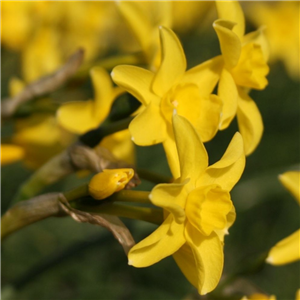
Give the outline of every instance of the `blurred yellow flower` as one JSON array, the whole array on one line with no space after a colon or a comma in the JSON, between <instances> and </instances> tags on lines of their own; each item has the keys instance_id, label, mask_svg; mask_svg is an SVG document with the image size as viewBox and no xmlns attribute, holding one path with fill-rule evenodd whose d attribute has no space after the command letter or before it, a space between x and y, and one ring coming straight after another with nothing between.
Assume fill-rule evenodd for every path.
<instances>
[{"instance_id":1,"label":"blurred yellow flower","mask_svg":"<svg viewBox=\"0 0 300 300\"><path fill-rule=\"evenodd\" d=\"M181 177L171 184L159 184L151 192L150 199L153 204L164 209L165 220L152 234L133 247L128 254L129 264L138 267L147 267L172 254L176 262L186 277L198 290L199 294L206 294L215 288L219 281L223 267L223 241L224 235L235 220L235 211L231 201L229 192L240 178L245 166L245 158L242 139L239 133L236 133L221 160L208 167L208 155L195 129L187 119L176 114L173 118L174 130L180 163Z\"/></svg>"},{"instance_id":2,"label":"blurred yellow flower","mask_svg":"<svg viewBox=\"0 0 300 300\"><path fill-rule=\"evenodd\" d=\"M300 260L300 229L289 236L278 242L270 251L266 260L269 263L273 265L282 265L290 263L295 261ZM286 189L290 191L293 196L294 196L300 205L300 171L290 171L292 172L287 172L279 176L280 181L284 185Z\"/></svg>"},{"instance_id":3,"label":"blurred yellow flower","mask_svg":"<svg viewBox=\"0 0 300 300\"><path fill-rule=\"evenodd\" d=\"M23 157L25 165L31 168L37 168L53 156L61 151L71 143L73 136L61 128L59 126L54 116L48 113L36 113L26 118L20 118L15 121L14 126L14 133L11 141L17 146L21 147L24 153ZM16 95L24 88L25 84L23 81L17 78L12 78L9 83L9 91L12 96Z\"/></svg>"},{"instance_id":4,"label":"blurred yellow flower","mask_svg":"<svg viewBox=\"0 0 300 300\"><path fill-rule=\"evenodd\" d=\"M114 88L109 74L103 69L99 67L92 68L90 72L95 93L95 100L71 102L63 104L57 111L57 119L59 124L67 130L76 134L82 134L90 130L98 127L105 119L108 115L112 104L116 97L122 93L121 88Z\"/></svg>"},{"instance_id":5,"label":"blurred yellow flower","mask_svg":"<svg viewBox=\"0 0 300 300\"><path fill-rule=\"evenodd\" d=\"M171 15L172 11L172 3L169 1L151 1L141 2L135 1L131 2L127 1L117 1L117 7L119 11L128 25L136 40L142 53L144 59L151 69L156 70L159 65L160 58L159 45L159 38L158 27L161 26L172 27L172 21Z\"/></svg>"},{"instance_id":6,"label":"blurred yellow flower","mask_svg":"<svg viewBox=\"0 0 300 300\"><path fill-rule=\"evenodd\" d=\"M218 94L223 102L222 118L220 128L222 130L228 127L232 120L237 115L239 128L244 140L246 156L251 154L257 146L261 138L263 131L263 125L260 113L254 101L248 95L249 89L264 89L268 83L266 76L269 71L268 65L266 63L268 55L267 43L261 30L244 35L245 27L245 22L243 12L238 2L234 1L225 2L217 1L216 3L220 19L214 22L213 26L218 36L220 44L223 59L220 63L221 72L218 90Z\"/></svg>"},{"instance_id":7,"label":"blurred yellow flower","mask_svg":"<svg viewBox=\"0 0 300 300\"><path fill-rule=\"evenodd\" d=\"M300 19L299 20L300 12L300 6L298 1L278 1L269 3L268 1L259 1L250 3L248 7L249 12L248 17L258 26L266 25L265 33L270 47L270 64L278 60L282 60L288 73L293 79L298 80L300 79L300 63L299 59L300 53L299 33Z\"/></svg>"},{"instance_id":8,"label":"blurred yellow flower","mask_svg":"<svg viewBox=\"0 0 300 300\"><path fill-rule=\"evenodd\" d=\"M24 156L24 149L21 147L16 145L8 144L1 144L1 165L4 165L12 163L22 159Z\"/></svg>"},{"instance_id":9,"label":"blurred yellow flower","mask_svg":"<svg viewBox=\"0 0 300 300\"><path fill-rule=\"evenodd\" d=\"M126 184L131 180L134 174L134 169L104 169L103 171L93 176L88 186L89 194L95 199L100 200L104 199L108 197L114 193L119 191L125 188Z\"/></svg>"},{"instance_id":10,"label":"blurred yellow flower","mask_svg":"<svg viewBox=\"0 0 300 300\"><path fill-rule=\"evenodd\" d=\"M1 7L1 40L3 45L17 51L21 51L23 78L28 82L47 74L57 68L60 64L64 60L80 47L85 48L85 62L89 62L98 56L103 57L107 50L115 44L119 36L112 33L119 21L117 17L117 11L114 3L107 1L80 1L74 2L52 1L35 1L27 2L5 1Z\"/></svg>"},{"instance_id":11,"label":"blurred yellow flower","mask_svg":"<svg viewBox=\"0 0 300 300\"><path fill-rule=\"evenodd\" d=\"M247 297L246 296L241 299L242 300L276 300L276 297L274 295L270 296L269 296L262 294L252 294L251 296ZM298 291L297 289L296 296L295 300L300 300L300 288Z\"/></svg>"},{"instance_id":12,"label":"blurred yellow flower","mask_svg":"<svg viewBox=\"0 0 300 300\"><path fill-rule=\"evenodd\" d=\"M184 53L180 43L173 31L161 26L160 31L162 54L162 59L160 67L156 73L134 66L118 66L113 69L112 76L113 80L121 87L125 89L140 101L142 105L140 112L131 123L129 127L133 141L138 145L142 146L163 143L174 178L179 177L179 166L172 126L172 116L174 108L181 115L185 117L194 125L204 142L212 139L218 129L220 118L221 102L217 95L210 95L218 79L218 74L214 71L214 66L218 61L212 60L204 63L186 72L186 61Z\"/></svg>"}]
</instances>

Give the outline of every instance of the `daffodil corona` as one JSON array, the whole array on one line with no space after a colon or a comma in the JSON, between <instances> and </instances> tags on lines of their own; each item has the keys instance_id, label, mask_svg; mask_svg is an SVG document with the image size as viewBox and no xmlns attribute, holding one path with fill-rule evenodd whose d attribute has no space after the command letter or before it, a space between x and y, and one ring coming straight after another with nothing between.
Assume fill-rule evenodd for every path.
<instances>
[{"instance_id":1,"label":"daffodil corona","mask_svg":"<svg viewBox=\"0 0 300 300\"><path fill-rule=\"evenodd\" d=\"M200 294L206 294L215 288L219 281L223 266L223 242L224 236L235 219L235 212L229 192L240 178L245 165L245 159L242 139L239 133L236 133L221 160L208 167L208 158L207 153L196 130L187 119L176 114L173 118L174 131L180 164L181 177L171 184L160 184L153 189L150 195L150 199L153 204L164 209L165 215L165 220L153 233L131 249L128 256L129 264L138 267L147 267L172 254L176 262L186 277L198 290Z\"/></svg>"}]
</instances>

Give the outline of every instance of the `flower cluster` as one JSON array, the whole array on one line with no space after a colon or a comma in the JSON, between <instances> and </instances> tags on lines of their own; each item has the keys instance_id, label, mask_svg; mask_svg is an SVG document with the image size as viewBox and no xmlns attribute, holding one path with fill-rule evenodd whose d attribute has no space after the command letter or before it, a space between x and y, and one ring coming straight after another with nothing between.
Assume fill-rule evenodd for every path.
<instances>
[{"instance_id":1,"label":"flower cluster","mask_svg":"<svg viewBox=\"0 0 300 300\"><path fill-rule=\"evenodd\" d=\"M7 2L3 3L2 41L9 49L22 50L22 79L9 78L10 99L3 100L4 118L16 118L15 131L10 142L2 145L1 164L8 164L22 159L30 168L38 168L29 180L22 185L16 200L28 198L33 209L25 208L19 203L3 216L3 237L37 220L52 216L68 215L77 221L103 226L112 232L128 255L128 264L138 268L148 267L171 255L185 277L202 296L217 288L223 272L225 236L236 219L236 211L230 192L240 179L245 168L246 158L256 150L262 138L264 127L261 114L250 93L252 89L260 91L267 87L268 61L270 53L264 27L246 34L244 13L238 1L194 2L159 1L155 2L104 1L74 4L59 2L24 2L21 9L16 9L14 4ZM217 12L217 19L203 22L212 24L219 47L219 54L197 64L191 64L177 33L187 32L198 18L212 11ZM135 166L135 146L152 146L162 144L172 178L146 175L156 184L150 192L130 190L141 182L144 173ZM262 262L279 265L299 260L299 230L276 244ZM55 208L40 208L43 199L35 196L46 186L58 181L73 172L85 178L84 185L46 198ZM227 129L236 117L238 128L221 158L217 162L209 163L209 155L204 144L216 139L219 132ZM130 232L119 217L124 217L152 222L158 226L151 234L135 244ZM299 200L299 172L288 172L280 176L280 182ZM78 45L87 53L84 60L80 49L65 65L61 64ZM70 93L63 99L66 79L70 80ZM266 295L255 294L244 299L268 299ZM28 212L44 210L48 213L33 217ZM117 56L106 58L105 53L114 52L116 47L119 51ZM210 53L209 45L198 52ZM98 173L91 178L85 179L91 172ZM90 85L94 93L86 92Z\"/></svg>"}]
</instances>

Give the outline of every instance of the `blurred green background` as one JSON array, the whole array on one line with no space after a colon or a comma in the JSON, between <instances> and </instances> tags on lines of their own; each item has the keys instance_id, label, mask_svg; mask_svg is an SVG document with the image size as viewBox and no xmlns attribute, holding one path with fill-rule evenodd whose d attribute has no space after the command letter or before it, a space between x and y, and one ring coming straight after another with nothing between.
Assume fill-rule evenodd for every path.
<instances>
[{"instance_id":1,"label":"blurred green background","mask_svg":"<svg viewBox=\"0 0 300 300\"><path fill-rule=\"evenodd\" d=\"M126 299L130 300L159 299L190 299L197 296L196 290L188 283L171 257L166 259L155 265L145 269L136 269L127 265L127 259L121 247L105 229L87 224L80 224L67 217L48 219L23 229L8 237L2 244L2 299L23 300L35 299L44 300ZM282 187L277 178L279 174L299 167L300 105L299 83L289 78L281 62L270 65L269 84L264 91L252 91L250 95L256 102L262 114L265 128L262 140L255 152L248 158L244 175L232 192L232 197L237 213L237 219L225 241L225 258L224 275L230 274L246 260L257 256L300 227L299 206L293 197ZM277 299L287 300L295 298L295 292L299 288L300 264L296 262L285 266L277 267L266 265L260 272L244 277L263 292L276 295ZM212 27L200 32L196 31L181 37L189 68L219 53L218 41ZM2 189L2 214L6 211L19 185L33 173L19 162L2 167L1 185ZM166 175L170 174L162 147L159 145L151 147L137 147L137 168L145 168ZM20 55L3 47L1 54L2 64L2 98L7 96L8 81L11 76L20 75ZM220 158L237 128L235 120L226 131L218 133L214 140L206 144L211 164ZM141 240L157 227L140 221L124 220L131 230L136 241ZM46 191L65 191L89 180L72 175L49 188ZM77 92L76 87L66 87L62 93L67 99L78 93L85 95L93 94L89 80ZM8 137L12 132L12 122L3 122L2 127L2 138ZM154 185L144 180L138 189L150 190ZM255 29L249 22L247 32ZM86 99L82 95L76 99Z\"/></svg>"}]
</instances>

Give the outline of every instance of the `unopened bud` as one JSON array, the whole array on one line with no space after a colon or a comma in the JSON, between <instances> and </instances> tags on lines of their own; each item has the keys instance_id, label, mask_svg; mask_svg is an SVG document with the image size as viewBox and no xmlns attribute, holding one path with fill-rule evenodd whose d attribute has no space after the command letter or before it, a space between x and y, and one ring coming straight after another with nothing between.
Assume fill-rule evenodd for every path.
<instances>
[{"instance_id":1,"label":"unopened bud","mask_svg":"<svg viewBox=\"0 0 300 300\"><path fill-rule=\"evenodd\" d=\"M89 184L89 192L91 196L95 199L100 200L104 199L108 197L114 193L119 191L123 189L126 185L132 178L134 174L134 170L129 168L127 169L104 169L103 172L96 174L91 180Z\"/></svg>"}]
</instances>

